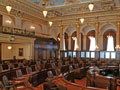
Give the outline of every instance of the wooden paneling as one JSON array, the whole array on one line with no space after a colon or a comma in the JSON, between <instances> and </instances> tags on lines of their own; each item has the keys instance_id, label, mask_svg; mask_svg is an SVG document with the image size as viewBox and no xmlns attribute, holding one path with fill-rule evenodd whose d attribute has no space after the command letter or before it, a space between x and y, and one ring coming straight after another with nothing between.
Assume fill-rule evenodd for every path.
<instances>
[{"instance_id":1,"label":"wooden paneling","mask_svg":"<svg viewBox=\"0 0 120 90\"><path fill-rule=\"evenodd\" d=\"M2 26L3 17L4 16L0 15L0 26Z\"/></svg>"},{"instance_id":2,"label":"wooden paneling","mask_svg":"<svg viewBox=\"0 0 120 90\"><path fill-rule=\"evenodd\" d=\"M1 50L1 42L0 45L0 63L1 61L1 53L2 55Z\"/></svg>"}]
</instances>

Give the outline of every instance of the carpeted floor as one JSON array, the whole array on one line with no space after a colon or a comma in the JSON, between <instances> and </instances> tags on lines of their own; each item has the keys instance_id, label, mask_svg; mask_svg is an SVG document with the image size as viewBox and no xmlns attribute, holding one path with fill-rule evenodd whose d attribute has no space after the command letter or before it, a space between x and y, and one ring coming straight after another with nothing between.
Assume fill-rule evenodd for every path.
<instances>
[{"instance_id":1,"label":"carpeted floor","mask_svg":"<svg viewBox=\"0 0 120 90\"><path fill-rule=\"evenodd\" d=\"M76 78L75 83L80 85L81 86L86 86L86 78L82 78L84 79L78 80Z\"/></svg>"}]
</instances>

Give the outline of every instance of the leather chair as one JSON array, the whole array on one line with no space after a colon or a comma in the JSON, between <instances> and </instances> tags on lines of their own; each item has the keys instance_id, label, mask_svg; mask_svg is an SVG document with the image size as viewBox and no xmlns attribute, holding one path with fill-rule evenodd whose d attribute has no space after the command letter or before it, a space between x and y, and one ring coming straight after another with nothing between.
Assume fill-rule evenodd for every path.
<instances>
[{"instance_id":1,"label":"leather chair","mask_svg":"<svg viewBox=\"0 0 120 90\"><path fill-rule=\"evenodd\" d=\"M28 67L26 68L27 74L31 74L32 72L32 68L30 67Z\"/></svg>"},{"instance_id":2,"label":"leather chair","mask_svg":"<svg viewBox=\"0 0 120 90\"><path fill-rule=\"evenodd\" d=\"M17 79L18 78L23 76L23 75L21 71L22 70L16 70Z\"/></svg>"},{"instance_id":3,"label":"leather chair","mask_svg":"<svg viewBox=\"0 0 120 90\"><path fill-rule=\"evenodd\" d=\"M15 90L15 87L13 82L8 81L8 78L5 76L2 77L4 85L4 86L6 90L12 89Z\"/></svg>"},{"instance_id":4,"label":"leather chair","mask_svg":"<svg viewBox=\"0 0 120 90\"><path fill-rule=\"evenodd\" d=\"M0 80L0 90L4 90L4 86L2 82Z\"/></svg>"}]
</instances>

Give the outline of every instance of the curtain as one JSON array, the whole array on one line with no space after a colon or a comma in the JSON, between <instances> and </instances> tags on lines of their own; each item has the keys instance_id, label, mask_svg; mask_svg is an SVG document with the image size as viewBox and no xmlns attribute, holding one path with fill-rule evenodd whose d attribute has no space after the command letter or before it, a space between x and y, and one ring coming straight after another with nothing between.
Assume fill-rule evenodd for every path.
<instances>
[{"instance_id":1,"label":"curtain","mask_svg":"<svg viewBox=\"0 0 120 90\"><path fill-rule=\"evenodd\" d=\"M114 41L113 36L108 36L107 45L107 51L114 51Z\"/></svg>"},{"instance_id":2,"label":"curtain","mask_svg":"<svg viewBox=\"0 0 120 90\"><path fill-rule=\"evenodd\" d=\"M74 50L78 49L77 48L77 38L75 37L71 38L74 40Z\"/></svg>"},{"instance_id":3,"label":"curtain","mask_svg":"<svg viewBox=\"0 0 120 90\"><path fill-rule=\"evenodd\" d=\"M95 37L90 36L89 38L90 40L90 44L89 51L95 51L96 45L95 41Z\"/></svg>"},{"instance_id":4,"label":"curtain","mask_svg":"<svg viewBox=\"0 0 120 90\"><path fill-rule=\"evenodd\" d=\"M64 45L63 49L66 50L65 38L64 40L63 38L63 45Z\"/></svg>"},{"instance_id":5,"label":"curtain","mask_svg":"<svg viewBox=\"0 0 120 90\"><path fill-rule=\"evenodd\" d=\"M71 38L74 40L74 50L78 49L77 48L77 38L75 37ZM73 52L73 57L76 57L76 52Z\"/></svg>"}]
</instances>

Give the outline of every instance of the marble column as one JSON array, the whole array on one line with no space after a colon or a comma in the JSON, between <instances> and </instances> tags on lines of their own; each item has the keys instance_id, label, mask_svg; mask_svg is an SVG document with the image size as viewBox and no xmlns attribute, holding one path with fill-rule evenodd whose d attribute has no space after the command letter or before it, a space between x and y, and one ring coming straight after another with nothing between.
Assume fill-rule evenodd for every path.
<instances>
[{"instance_id":1,"label":"marble column","mask_svg":"<svg viewBox=\"0 0 120 90\"><path fill-rule=\"evenodd\" d=\"M71 50L71 36L68 36L68 50Z\"/></svg>"},{"instance_id":2,"label":"marble column","mask_svg":"<svg viewBox=\"0 0 120 90\"><path fill-rule=\"evenodd\" d=\"M100 50L103 50L103 35L100 35L100 47L99 45Z\"/></svg>"},{"instance_id":3,"label":"marble column","mask_svg":"<svg viewBox=\"0 0 120 90\"><path fill-rule=\"evenodd\" d=\"M64 40L63 27L64 26L61 26L60 35L60 50L64 50L64 45L63 44Z\"/></svg>"},{"instance_id":4,"label":"marble column","mask_svg":"<svg viewBox=\"0 0 120 90\"><path fill-rule=\"evenodd\" d=\"M80 25L78 24L76 25L77 31L77 50L80 50Z\"/></svg>"},{"instance_id":5,"label":"marble column","mask_svg":"<svg viewBox=\"0 0 120 90\"><path fill-rule=\"evenodd\" d=\"M95 27L96 31L95 29L95 34L96 46L96 52L99 48L98 47L98 35L99 27L99 23L96 23Z\"/></svg>"},{"instance_id":6,"label":"marble column","mask_svg":"<svg viewBox=\"0 0 120 90\"><path fill-rule=\"evenodd\" d=\"M117 26L116 37L116 46L114 47L117 47L116 50L119 50L119 45L120 41L119 43L120 39L120 35L119 37L120 33L120 22L117 22Z\"/></svg>"},{"instance_id":7,"label":"marble column","mask_svg":"<svg viewBox=\"0 0 120 90\"><path fill-rule=\"evenodd\" d=\"M86 50L86 41L87 35L83 35L83 50Z\"/></svg>"}]
</instances>

